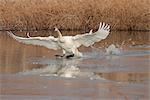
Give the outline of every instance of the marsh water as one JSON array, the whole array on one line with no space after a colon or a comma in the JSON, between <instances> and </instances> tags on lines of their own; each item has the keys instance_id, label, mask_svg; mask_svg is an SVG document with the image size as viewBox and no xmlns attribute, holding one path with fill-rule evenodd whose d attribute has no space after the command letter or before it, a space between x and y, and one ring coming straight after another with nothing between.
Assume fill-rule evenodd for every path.
<instances>
[{"instance_id":1,"label":"marsh water","mask_svg":"<svg viewBox=\"0 0 150 100\"><path fill-rule=\"evenodd\" d=\"M69 59L63 59L57 58L53 55L61 54L61 51L56 51L47 49L43 47L23 44L16 41L7 35L6 32L0 32L0 99L3 100L149 100L149 89L150 55L149 32L126 32L120 31L118 32L112 32L107 39L95 44L91 47L79 47L80 51L83 52L83 58ZM42 36L55 35L53 32L30 32L30 36ZM16 35L27 37L25 32L16 32ZM63 32L63 35L70 34L77 34L83 32ZM115 48L109 48L111 44L115 45ZM110 52L106 51L112 51Z\"/></svg>"}]
</instances>

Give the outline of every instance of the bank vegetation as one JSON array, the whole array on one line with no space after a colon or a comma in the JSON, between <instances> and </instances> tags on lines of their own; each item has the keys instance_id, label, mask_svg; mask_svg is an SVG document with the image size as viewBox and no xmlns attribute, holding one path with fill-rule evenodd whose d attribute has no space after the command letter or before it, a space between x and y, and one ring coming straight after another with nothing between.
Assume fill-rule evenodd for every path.
<instances>
[{"instance_id":1,"label":"bank vegetation","mask_svg":"<svg viewBox=\"0 0 150 100\"><path fill-rule=\"evenodd\" d=\"M68 30L83 30L87 31L92 28L92 29L96 29L101 21L104 22L108 23L113 27L110 27L114 30L149 30L150 28L150 6L149 0L0 0L0 30L50 30L54 28L56 26L61 29Z\"/></svg>"}]
</instances>

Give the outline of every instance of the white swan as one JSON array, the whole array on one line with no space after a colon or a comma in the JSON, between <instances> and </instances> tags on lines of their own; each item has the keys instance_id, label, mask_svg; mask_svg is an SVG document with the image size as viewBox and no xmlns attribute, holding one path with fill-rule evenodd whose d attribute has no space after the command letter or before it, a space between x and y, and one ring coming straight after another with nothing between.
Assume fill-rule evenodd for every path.
<instances>
[{"instance_id":1,"label":"white swan","mask_svg":"<svg viewBox=\"0 0 150 100\"><path fill-rule=\"evenodd\" d=\"M58 38L54 38L53 36L45 37L30 37L28 33L28 38L25 38L14 35L12 32L7 32L10 36L19 42L21 42L27 44L37 45L46 47L50 49L58 50L62 50L63 51L63 55L59 57L64 57L69 58L74 56L78 57L82 57L83 56L81 52L79 52L77 48L81 46L82 45L86 46L87 47L92 45L96 42L98 42L104 39L109 35L110 27L110 26L104 23L100 23L98 31L97 31L93 33L92 34L92 30L88 33L79 35L71 36L62 36L61 32L57 29L59 28L55 28L55 32L56 30L58 34ZM59 56L58 54L57 56Z\"/></svg>"}]
</instances>

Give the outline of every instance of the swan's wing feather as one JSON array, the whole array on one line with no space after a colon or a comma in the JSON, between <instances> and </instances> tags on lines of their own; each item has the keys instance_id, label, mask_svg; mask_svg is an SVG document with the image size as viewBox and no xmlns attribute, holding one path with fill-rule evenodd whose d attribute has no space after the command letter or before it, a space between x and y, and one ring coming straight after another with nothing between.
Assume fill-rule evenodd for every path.
<instances>
[{"instance_id":1,"label":"swan's wing feather","mask_svg":"<svg viewBox=\"0 0 150 100\"><path fill-rule=\"evenodd\" d=\"M7 32L10 36L19 42L27 44L37 45L46 47L47 48L56 50L60 49L60 48L57 43L57 38L52 37L54 36L44 37L31 37L27 38L21 37L15 35L11 32Z\"/></svg>"},{"instance_id":2,"label":"swan's wing feather","mask_svg":"<svg viewBox=\"0 0 150 100\"><path fill-rule=\"evenodd\" d=\"M106 38L109 34L110 30L110 26L104 23L100 23L100 24L99 28L97 32L93 33L90 32L90 34L88 33L81 35L77 35L73 37L74 43L76 46L77 47L81 46L82 45L86 46L87 47L92 45L96 42L98 42Z\"/></svg>"}]
</instances>

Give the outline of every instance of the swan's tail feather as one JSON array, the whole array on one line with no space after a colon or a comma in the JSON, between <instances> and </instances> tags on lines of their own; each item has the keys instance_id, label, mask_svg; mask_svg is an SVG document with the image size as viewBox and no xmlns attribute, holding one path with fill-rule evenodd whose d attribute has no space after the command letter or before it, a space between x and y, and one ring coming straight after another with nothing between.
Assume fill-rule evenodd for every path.
<instances>
[{"instance_id":1,"label":"swan's tail feather","mask_svg":"<svg viewBox=\"0 0 150 100\"><path fill-rule=\"evenodd\" d=\"M110 31L110 26L111 25L107 24L100 22L99 27L98 31L99 30L105 30Z\"/></svg>"},{"instance_id":2,"label":"swan's tail feather","mask_svg":"<svg viewBox=\"0 0 150 100\"><path fill-rule=\"evenodd\" d=\"M91 29L89 33L90 34L94 33L93 32L93 29Z\"/></svg>"},{"instance_id":3,"label":"swan's tail feather","mask_svg":"<svg viewBox=\"0 0 150 100\"><path fill-rule=\"evenodd\" d=\"M27 36L29 38L31 38L30 33L28 31Z\"/></svg>"},{"instance_id":4,"label":"swan's tail feather","mask_svg":"<svg viewBox=\"0 0 150 100\"><path fill-rule=\"evenodd\" d=\"M7 31L7 34L11 37L16 38L16 37L11 31Z\"/></svg>"},{"instance_id":5,"label":"swan's tail feather","mask_svg":"<svg viewBox=\"0 0 150 100\"><path fill-rule=\"evenodd\" d=\"M101 37L103 39L104 39L109 35L110 31L110 25L100 22L98 31L97 31L100 35L97 36Z\"/></svg>"}]
</instances>

